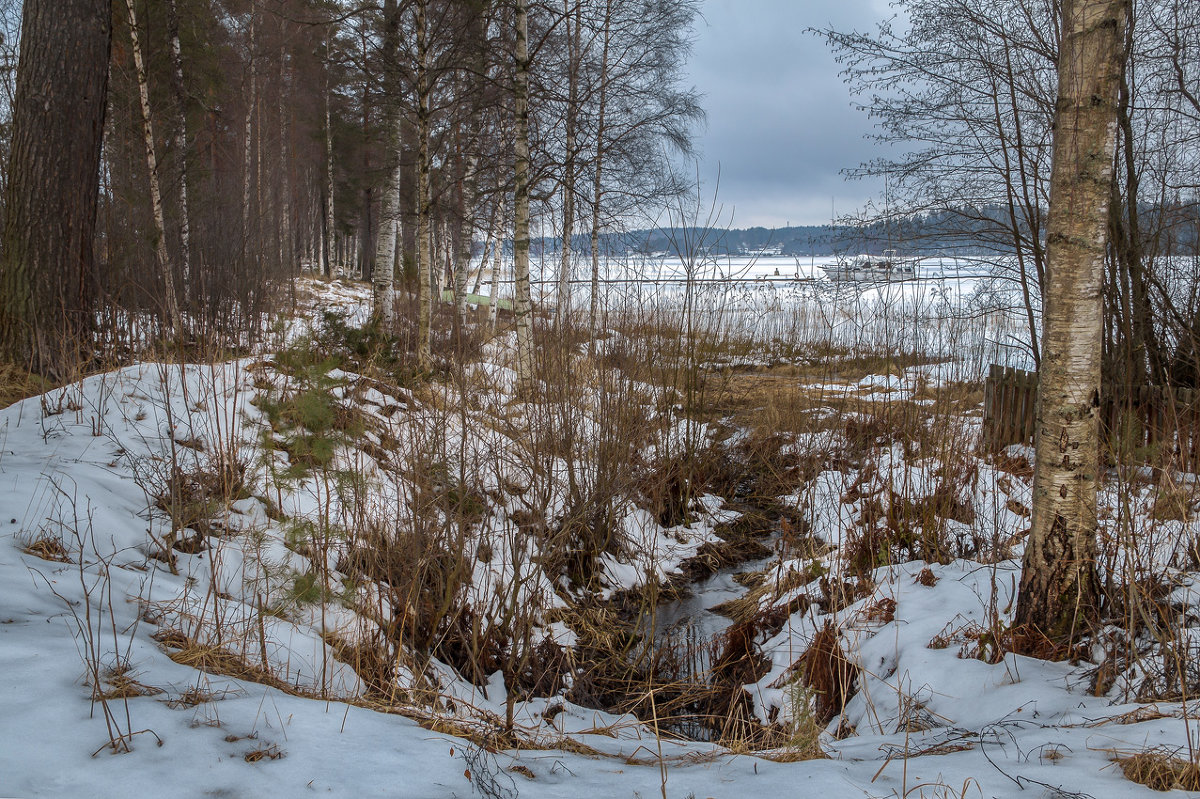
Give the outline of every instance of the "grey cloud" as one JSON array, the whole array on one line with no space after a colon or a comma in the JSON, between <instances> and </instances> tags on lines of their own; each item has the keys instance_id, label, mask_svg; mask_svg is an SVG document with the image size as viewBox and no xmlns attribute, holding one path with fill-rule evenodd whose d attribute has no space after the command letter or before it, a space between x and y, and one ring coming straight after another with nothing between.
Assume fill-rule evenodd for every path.
<instances>
[{"instance_id":1,"label":"grey cloud","mask_svg":"<svg viewBox=\"0 0 1200 799\"><path fill-rule=\"evenodd\" d=\"M831 195L841 211L848 211L880 193L874 184L843 180L838 171L876 156L875 145L864 138L872 126L865 114L852 108L849 89L838 74L839 68L823 42L804 29L827 27L868 29L891 12L880 0L705 0L689 71L691 79L704 94L709 121L698 142L703 158L701 169L706 191L711 193L720 164L719 201L727 208L736 207L736 226L822 223L829 219Z\"/></svg>"}]
</instances>

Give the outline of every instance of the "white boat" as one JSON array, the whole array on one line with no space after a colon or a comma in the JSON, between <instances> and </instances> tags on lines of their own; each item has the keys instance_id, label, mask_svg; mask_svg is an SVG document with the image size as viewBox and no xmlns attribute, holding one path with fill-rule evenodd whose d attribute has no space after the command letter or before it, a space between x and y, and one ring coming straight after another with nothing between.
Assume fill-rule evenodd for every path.
<instances>
[{"instance_id":1,"label":"white boat","mask_svg":"<svg viewBox=\"0 0 1200 799\"><path fill-rule=\"evenodd\" d=\"M900 259L896 250L885 250L882 255L877 256L862 254L843 260L835 264L821 267L828 277L833 281L888 282L910 280L916 277L917 259Z\"/></svg>"}]
</instances>

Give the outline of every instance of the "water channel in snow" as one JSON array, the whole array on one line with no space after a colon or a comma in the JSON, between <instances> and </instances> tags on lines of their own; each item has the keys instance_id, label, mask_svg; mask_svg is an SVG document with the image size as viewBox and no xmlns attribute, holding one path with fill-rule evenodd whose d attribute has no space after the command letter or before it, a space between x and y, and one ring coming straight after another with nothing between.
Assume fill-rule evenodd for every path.
<instances>
[{"instance_id":1,"label":"water channel in snow","mask_svg":"<svg viewBox=\"0 0 1200 799\"><path fill-rule=\"evenodd\" d=\"M759 571L767 567L774 559L773 555L761 559L739 563L724 568L688 586L690 594L661 604L652 610L655 644L673 646L691 665L689 671L692 676L702 676L708 671L713 655L713 642L735 623L732 619L713 610L722 604L744 596L750 590L735 579L740 574ZM777 527L769 538L763 539L763 544L771 548L780 534ZM643 620L648 626L651 622L648 612Z\"/></svg>"}]
</instances>

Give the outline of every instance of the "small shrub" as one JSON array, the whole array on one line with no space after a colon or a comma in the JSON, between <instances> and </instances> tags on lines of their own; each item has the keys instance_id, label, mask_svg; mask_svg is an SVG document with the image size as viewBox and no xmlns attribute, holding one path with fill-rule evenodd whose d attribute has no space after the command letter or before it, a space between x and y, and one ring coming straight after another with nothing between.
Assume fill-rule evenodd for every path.
<instances>
[{"instance_id":1,"label":"small shrub","mask_svg":"<svg viewBox=\"0 0 1200 799\"><path fill-rule=\"evenodd\" d=\"M807 651L802 655L798 664L803 684L814 696L814 717L819 724L826 724L841 713L853 694L853 687L858 675L858 667L848 659L840 644L838 632L831 621L826 621L824 626L815 636Z\"/></svg>"},{"instance_id":2,"label":"small shrub","mask_svg":"<svg viewBox=\"0 0 1200 799\"><path fill-rule=\"evenodd\" d=\"M818 721L814 708L815 696L802 680L794 680L786 686L787 701L791 711L791 721L786 727L787 740L781 748L784 752L771 758L786 762L826 758L827 756L820 744L820 738L824 726Z\"/></svg>"},{"instance_id":3,"label":"small shrub","mask_svg":"<svg viewBox=\"0 0 1200 799\"><path fill-rule=\"evenodd\" d=\"M1155 492L1154 498L1150 511L1150 517L1157 521L1177 521L1186 522L1191 518L1193 501L1195 500L1194 490L1175 481L1164 471L1163 477Z\"/></svg>"}]
</instances>

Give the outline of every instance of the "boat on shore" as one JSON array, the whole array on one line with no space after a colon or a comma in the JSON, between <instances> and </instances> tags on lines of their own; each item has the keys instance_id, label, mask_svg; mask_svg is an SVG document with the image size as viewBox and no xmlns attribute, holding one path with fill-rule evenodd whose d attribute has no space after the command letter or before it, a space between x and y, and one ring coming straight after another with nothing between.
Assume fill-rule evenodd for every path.
<instances>
[{"instance_id":1,"label":"boat on shore","mask_svg":"<svg viewBox=\"0 0 1200 799\"><path fill-rule=\"evenodd\" d=\"M903 259L899 257L896 250L885 250L881 256L863 254L839 261L835 264L821 267L828 278L835 281L872 282L892 282L915 279L917 275L917 259Z\"/></svg>"}]
</instances>

